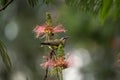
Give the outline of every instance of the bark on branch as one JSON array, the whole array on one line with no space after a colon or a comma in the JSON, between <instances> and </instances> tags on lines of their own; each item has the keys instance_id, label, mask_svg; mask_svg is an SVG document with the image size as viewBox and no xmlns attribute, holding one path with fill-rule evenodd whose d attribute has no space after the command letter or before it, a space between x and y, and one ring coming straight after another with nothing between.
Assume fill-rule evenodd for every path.
<instances>
[{"instance_id":1,"label":"bark on branch","mask_svg":"<svg viewBox=\"0 0 120 80\"><path fill-rule=\"evenodd\" d=\"M14 0L9 0L4 6L0 8L0 12L1 11L7 8L7 6L11 4Z\"/></svg>"}]
</instances>

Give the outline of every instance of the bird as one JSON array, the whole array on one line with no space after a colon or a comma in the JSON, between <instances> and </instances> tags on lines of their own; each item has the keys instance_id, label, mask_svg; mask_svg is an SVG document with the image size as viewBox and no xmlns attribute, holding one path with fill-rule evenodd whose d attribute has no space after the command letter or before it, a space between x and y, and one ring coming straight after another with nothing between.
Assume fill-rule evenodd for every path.
<instances>
[{"instance_id":1,"label":"bird","mask_svg":"<svg viewBox=\"0 0 120 80\"><path fill-rule=\"evenodd\" d=\"M62 38L49 41L45 42L41 42L41 46L47 45L45 46L47 46L51 49L53 49L51 50L57 49L60 44L64 47L66 42L66 40L70 37L66 36L68 37L62 37Z\"/></svg>"}]
</instances>

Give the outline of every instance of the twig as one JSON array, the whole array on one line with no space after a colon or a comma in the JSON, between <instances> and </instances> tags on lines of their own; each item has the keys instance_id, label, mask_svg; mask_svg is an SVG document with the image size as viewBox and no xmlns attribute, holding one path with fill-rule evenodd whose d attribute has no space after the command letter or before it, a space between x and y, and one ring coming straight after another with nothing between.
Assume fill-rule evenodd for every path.
<instances>
[{"instance_id":1,"label":"twig","mask_svg":"<svg viewBox=\"0 0 120 80\"><path fill-rule=\"evenodd\" d=\"M60 67L58 67L57 70L57 77L60 79L58 80L62 80L62 71Z\"/></svg>"},{"instance_id":2,"label":"twig","mask_svg":"<svg viewBox=\"0 0 120 80\"><path fill-rule=\"evenodd\" d=\"M62 72L61 67L59 73L60 80L62 80Z\"/></svg>"},{"instance_id":3,"label":"twig","mask_svg":"<svg viewBox=\"0 0 120 80\"><path fill-rule=\"evenodd\" d=\"M9 0L4 6L0 8L0 11L4 10L6 8L8 8L6 7L14 1L15 0Z\"/></svg>"},{"instance_id":4,"label":"twig","mask_svg":"<svg viewBox=\"0 0 120 80\"><path fill-rule=\"evenodd\" d=\"M47 80L48 74L48 68L47 66L45 76L43 80Z\"/></svg>"},{"instance_id":5,"label":"twig","mask_svg":"<svg viewBox=\"0 0 120 80\"><path fill-rule=\"evenodd\" d=\"M57 76L58 80L60 80L59 76L59 72L57 68L56 72L57 70Z\"/></svg>"}]
</instances>

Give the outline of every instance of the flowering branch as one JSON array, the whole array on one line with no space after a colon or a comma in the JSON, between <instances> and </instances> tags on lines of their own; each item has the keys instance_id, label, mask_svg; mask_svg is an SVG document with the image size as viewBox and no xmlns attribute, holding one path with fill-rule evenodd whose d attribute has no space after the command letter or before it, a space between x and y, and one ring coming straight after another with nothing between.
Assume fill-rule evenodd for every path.
<instances>
[{"instance_id":1,"label":"flowering branch","mask_svg":"<svg viewBox=\"0 0 120 80\"><path fill-rule=\"evenodd\" d=\"M65 55L64 49L65 43L68 37L63 37L59 39L55 39L54 34L63 32L67 32L66 31L62 26L61 24L53 27L52 24L52 19L49 13L46 13L46 20L45 24L41 25L42 26L37 25L33 30L35 32L36 36L36 38L43 37L44 37L44 41L42 42L41 43L42 46L46 46L50 49L49 56L44 56L43 58L47 61L43 63L42 62L41 66L46 69L46 73L44 79L45 80L46 80L50 72L51 73L56 73L56 74L59 79L60 80L62 80L62 70L71 66L70 65L69 57Z\"/></svg>"}]
</instances>

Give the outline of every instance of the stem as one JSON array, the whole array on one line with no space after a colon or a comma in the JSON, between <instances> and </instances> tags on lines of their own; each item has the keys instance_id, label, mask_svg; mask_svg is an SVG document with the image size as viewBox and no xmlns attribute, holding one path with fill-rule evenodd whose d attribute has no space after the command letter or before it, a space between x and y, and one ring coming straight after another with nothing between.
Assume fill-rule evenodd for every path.
<instances>
[{"instance_id":1,"label":"stem","mask_svg":"<svg viewBox=\"0 0 120 80\"><path fill-rule=\"evenodd\" d=\"M62 80L62 73L61 69L59 73L60 77L60 80Z\"/></svg>"},{"instance_id":2,"label":"stem","mask_svg":"<svg viewBox=\"0 0 120 80\"><path fill-rule=\"evenodd\" d=\"M59 80L59 76L58 69L57 70L57 76L58 80Z\"/></svg>"},{"instance_id":3,"label":"stem","mask_svg":"<svg viewBox=\"0 0 120 80\"><path fill-rule=\"evenodd\" d=\"M47 66L45 76L43 80L47 80L48 74L48 68Z\"/></svg>"},{"instance_id":4,"label":"stem","mask_svg":"<svg viewBox=\"0 0 120 80\"><path fill-rule=\"evenodd\" d=\"M58 77L59 75L59 80L62 80L62 71L61 67L58 67L57 72Z\"/></svg>"},{"instance_id":5,"label":"stem","mask_svg":"<svg viewBox=\"0 0 120 80\"><path fill-rule=\"evenodd\" d=\"M49 36L46 32L45 37L45 41L48 42L49 40Z\"/></svg>"},{"instance_id":6,"label":"stem","mask_svg":"<svg viewBox=\"0 0 120 80\"><path fill-rule=\"evenodd\" d=\"M13 2L13 0L9 0L4 6L0 8L0 11L5 10L3 9L7 8L7 6Z\"/></svg>"}]
</instances>

